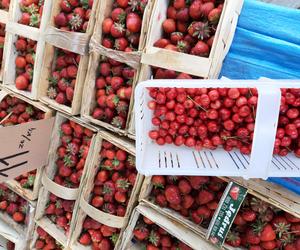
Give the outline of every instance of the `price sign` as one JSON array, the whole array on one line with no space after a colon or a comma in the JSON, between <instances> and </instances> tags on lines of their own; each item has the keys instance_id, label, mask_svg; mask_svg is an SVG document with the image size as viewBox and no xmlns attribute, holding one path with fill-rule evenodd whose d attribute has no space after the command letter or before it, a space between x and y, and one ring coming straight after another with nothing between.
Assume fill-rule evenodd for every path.
<instances>
[{"instance_id":1,"label":"price sign","mask_svg":"<svg viewBox=\"0 0 300 250\"><path fill-rule=\"evenodd\" d=\"M55 118L34 121L18 125L0 128L0 182L13 178L47 164L47 159L51 137L51 134Z\"/></svg>"}]
</instances>

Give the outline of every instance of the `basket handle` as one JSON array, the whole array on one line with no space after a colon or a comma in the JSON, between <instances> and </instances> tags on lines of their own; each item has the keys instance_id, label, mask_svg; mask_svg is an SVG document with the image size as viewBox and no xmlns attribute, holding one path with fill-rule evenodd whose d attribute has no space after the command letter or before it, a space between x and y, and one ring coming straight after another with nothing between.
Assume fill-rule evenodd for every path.
<instances>
[{"instance_id":1,"label":"basket handle","mask_svg":"<svg viewBox=\"0 0 300 250\"><path fill-rule=\"evenodd\" d=\"M258 100L257 110L255 122L255 126L253 142L251 155L250 162L250 166L246 176L243 178L260 178L267 179L269 176L269 171L273 154L273 149L275 142L278 121L281 99L281 93L280 89L274 86L268 85L261 83L262 85L257 88L259 97Z\"/></svg>"}]
</instances>

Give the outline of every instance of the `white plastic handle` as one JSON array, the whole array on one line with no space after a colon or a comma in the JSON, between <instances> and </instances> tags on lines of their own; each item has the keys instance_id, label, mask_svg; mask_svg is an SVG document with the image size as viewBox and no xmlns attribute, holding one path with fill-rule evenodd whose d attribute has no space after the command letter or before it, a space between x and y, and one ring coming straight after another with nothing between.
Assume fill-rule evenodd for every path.
<instances>
[{"instance_id":1,"label":"white plastic handle","mask_svg":"<svg viewBox=\"0 0 300 250\"><path fill-rule=\"evenodd\" d=\"M273 86L269 85L265 85L261 82L262 86L257 87L259 97L258 102L255 122L255 126L253 142L250 163L250 168L247 174L244 178L261 178L266 179L269 175L269 171L273 154L273 149L275 142L276 133L280 107L281 97L281 93L280 88Z\"/></svg>"}]
</instances>

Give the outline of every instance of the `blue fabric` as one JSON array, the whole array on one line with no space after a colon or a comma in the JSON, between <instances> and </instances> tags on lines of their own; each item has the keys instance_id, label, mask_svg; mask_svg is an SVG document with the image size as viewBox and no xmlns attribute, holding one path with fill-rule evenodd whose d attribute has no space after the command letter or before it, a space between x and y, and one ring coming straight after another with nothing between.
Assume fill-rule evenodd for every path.
<instances>
[{"instance_id":1,"label":"blue fabric","mask_svg":"<svg viewBox=\"0 0 300 250\"><path fill-rule=\"evenodd\" d=\"M300 79L300 11L298 10L265 3L254 0L245 0L232 45L223 65L220 78L223 76L232 79L257 79L261 77L266 77L274 79ZM269 178L269 180L285 187L299 194L300 194L300 178Z\"/></svg>"}]
</instances>

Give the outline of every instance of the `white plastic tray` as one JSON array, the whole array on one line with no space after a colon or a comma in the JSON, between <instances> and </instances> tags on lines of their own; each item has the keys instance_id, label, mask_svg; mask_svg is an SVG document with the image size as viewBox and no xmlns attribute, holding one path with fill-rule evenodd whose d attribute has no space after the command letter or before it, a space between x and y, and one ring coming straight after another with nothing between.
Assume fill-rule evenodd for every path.
<instances>
[{"instance_id":1,"label":"white plastic tray","mask_svg":"<svg viewBox=\"0 0 300 250\"><path fill-rule=\"evenodd\" d=\"M156 80L146 81L138 84L135 91L136 141L136 163L138 171L146 176L151 175L198 175L221 176L238 176L246 178L261 178L265 179L269 177L293 177L300 176L300 159L291 154L285 157L281 157L273 154L273 149L275 140L279 111L281 95L280 88L300 88L300 81L271 81L267 79L262 79L258 81L248 80L235 80L223 79L221 80ZM251 155L243 155L237 150L227 152L221 148L214 150L204 150L198 151L184 146L178 147L174 145L168 145L160 146L153 142L148 136L148 131L154 128L151 122L152 115L152 111L148 109L147 104L151 98L148 94L147 87L173 87L196 88L210 87L247 88L257 88L259 97L258 101L253 142Z\"/></svg>"}]
</instances>

